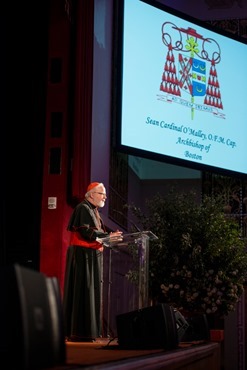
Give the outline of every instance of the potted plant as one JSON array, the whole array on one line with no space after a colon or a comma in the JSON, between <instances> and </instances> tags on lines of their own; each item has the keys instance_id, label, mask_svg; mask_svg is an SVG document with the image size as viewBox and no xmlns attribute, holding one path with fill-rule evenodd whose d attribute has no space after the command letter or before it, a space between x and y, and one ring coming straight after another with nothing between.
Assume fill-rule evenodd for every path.
<instances>
[{"instance_id":1,"label":"potted plant","mask_svg":"<svg viewBox=\"0 0 247 370\"><path fill-rule=\"evenodd\" d=\"M240 228L237 221L224 212L224 202L220 196L198 196L195 192L187 193L179 193L172 189L166 196L156 195L151 199L146 200L144 210L132 204L126 206L144 230L150 230L158 236L157 240L150 241L149 258L149 289L150 301L170 304L176 309L193 313L212 314L222 318L230 312L235 310L236 305L242 295L247 275L247 258L246 241L240 234ZM133 281L137 280L138 270L133 269L127 273L127 278Z\"/></svg>"}]
</instances>

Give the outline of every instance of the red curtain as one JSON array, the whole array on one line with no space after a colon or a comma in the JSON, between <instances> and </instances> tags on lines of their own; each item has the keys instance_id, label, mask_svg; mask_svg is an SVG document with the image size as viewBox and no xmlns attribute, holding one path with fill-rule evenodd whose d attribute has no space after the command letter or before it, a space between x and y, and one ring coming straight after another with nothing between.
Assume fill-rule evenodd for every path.
<instances>
[{"instance_id":1,"label":"red curtain","mask_svg":"<svg viewBox=\"0 0 247 370\"><path fill-rule=\"evenodd\" d=\"M91 135L92 131L91 127L92 113L92 96L93 74L93 51L94 29L94 1L90 0L79 0L77 3L77 9L75 9L76 23L76 41L75 64L75 80L74 121L74 127L72 148L72 181L71 185L72 199L79 201L84 196L87 185L90 181L91 159Z\"/></svg>"}]
</instances>

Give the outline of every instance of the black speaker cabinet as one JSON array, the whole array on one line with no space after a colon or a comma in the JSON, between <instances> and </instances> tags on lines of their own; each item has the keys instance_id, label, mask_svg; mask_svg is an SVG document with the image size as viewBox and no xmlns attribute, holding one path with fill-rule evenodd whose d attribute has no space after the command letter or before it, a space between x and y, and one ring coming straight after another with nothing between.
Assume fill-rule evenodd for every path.
<instances>
[{"instance_id":1,"label":"black speaker cabinet","mask_svg":"<svg viewBox=\"0 0 247 370\"><path fill-rule=\"evenodd\" d=\"M188 327L185 332L180 339L183 342L188 342L202 340L209 340L210 338L210 332L207 318L205 314L199 314L189 317L185 316L188 324Z\"/></svg>"},{"instance_id":2,"label":"black speaker cabinet","mask_svg":"<svg viewBox=\"0 0 247 370\"><path fill-rule=\"evenodd\" d=\"M9 368L26 370L43 369L59 364L65 364L65 347L64 328L62 308L59 285L56 278L48 278L43 274L16 264L12 266L0 269L0 276L1 299L0 310L0 320L1 324L0 347L1 361L7 363Z\"/></svg>"},{"instance_id":3,"label":"black speaker cabinet","mask_svg":"<svg viewBox=\"0 0 247 370\"><path fill-rule=\"evenodd\" d=\"M118 343L120 347L128 349L152 349L163 348L168 350L172 350L178 347L178 336L176 324L176 320L173 308L166 304L160 304L148 307L127 313L121 314L116 316L116 322L118 338Z\"/></svg>"}]
</instances>

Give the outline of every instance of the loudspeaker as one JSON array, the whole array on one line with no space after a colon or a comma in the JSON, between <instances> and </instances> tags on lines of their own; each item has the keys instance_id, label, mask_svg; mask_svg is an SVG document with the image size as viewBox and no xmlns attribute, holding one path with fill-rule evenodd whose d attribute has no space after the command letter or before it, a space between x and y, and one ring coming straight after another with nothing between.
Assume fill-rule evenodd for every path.
<instances>
[{"instance_id":1,"label":"loudspeaker","mask_svg":"<svg viewBox=\"0 0 247 370\"><path fill-rule=\"evenodd\" d=\"M176 321L177 330L178 334L178 338L179 342L180 342L185 333L189 326L189 324L182 314L178 311L179 310L174 309Z\"/></svg>"},{"instance_id":2,"label":"loudspeaker","mask_svg":"<svg viewBox=\"0 0 247 370\"><path fill-rule=\"evenodd\" d=\"M58 280L54 278L47 277L43 274L16 264L15 265L1 269L0 273L1 291L0 317L1 325L0 347L1 361L8 363L10 368L27 370L42 369L65 363L65 341L62 305Z\"/></svg>"},{"instance_id":3,"label":"loudspeaker","mask_svg":"<svg viewBox=\"0 0 247 370\"><path fill-rule=\"evenodd\" d=\"M169 350L174 349L178 347L178 336L174 311L168 304L159 304L158 305L147 307L127 313L121 314L116 316L116 322L118 339L118 343L120 347L128 349L150 349L163 348Z\"/></svg>"},{"instance_id":4,"label":"loudspeaker","mask_svg":"<svg viewBox=\"0 0 247 370\"><path fill-rule=\"evenodd\" d=\"M190 317L186 317L186 320L189 325L184 334L181 336L180 341L184 342L188 342L202 340L209 340L210 338L210 332L207 318L205 314L197 314L197 315Z\"/></svg>"}]
</instances>

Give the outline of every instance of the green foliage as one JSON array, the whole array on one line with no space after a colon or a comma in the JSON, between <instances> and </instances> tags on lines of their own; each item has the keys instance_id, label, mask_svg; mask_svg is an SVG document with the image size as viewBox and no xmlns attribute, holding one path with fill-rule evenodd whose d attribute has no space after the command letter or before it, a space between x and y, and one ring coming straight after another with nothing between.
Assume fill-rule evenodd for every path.
<instances>
[{"instance_id":1,"label":"green foliage","mask_svg":"<svg viewBox=\"0 0 247 370\"><path fill-rule=\"evenodd\" d=\"M241 238L239 225L234 218L224 214L224 204L220 197L205 196L199 200L195 193L177 193L173 190L165 197L158 194L146 201L145 212L133 204L127 206L129 210L136 218L145 230L150 230L158 236L158 240L150 241L149 270L149 279L150 299L170 304L180 310L195 311L209 314L213 313L222 316L234 310L237 302L242 294L244 285L246 280L247 262L246 241ZM133 270L127 274L129 279L136 281L138 272Z\"/></svg>"}]
</instances>

